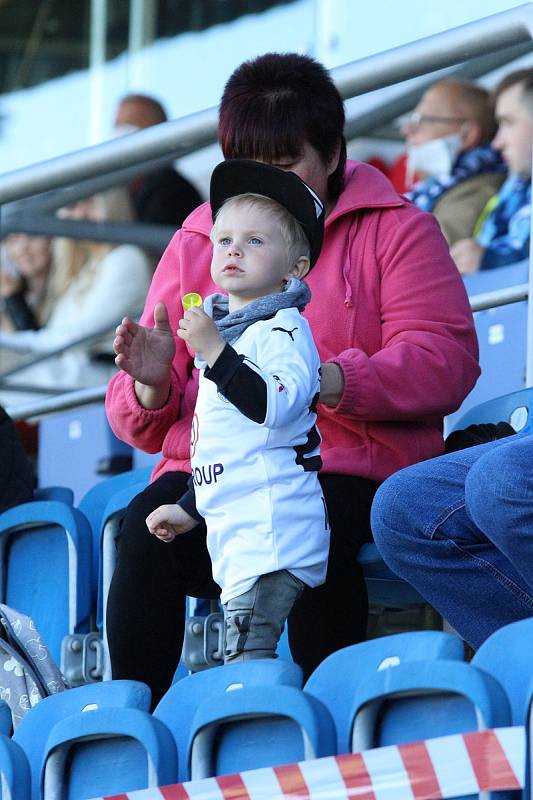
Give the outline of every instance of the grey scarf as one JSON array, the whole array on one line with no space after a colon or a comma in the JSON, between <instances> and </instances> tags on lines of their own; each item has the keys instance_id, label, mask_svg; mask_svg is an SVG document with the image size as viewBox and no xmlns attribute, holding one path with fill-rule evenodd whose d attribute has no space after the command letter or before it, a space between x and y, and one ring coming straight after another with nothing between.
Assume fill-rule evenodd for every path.
<instances>
[{"instance_id":1,"label":"grey scarf","mask_svg":"<svg viewBox=\"0 0 533 800\"><path fill-rule=\"evenodd\" d=\"M301 312L311 299L311 293L308 285L299 279L293 278L287 284L284 290L278 293L264 296L233 312L229 312L229 300L227 295L216 293L210 295L204 300L203 307L205 313L213 319L223 339L230 344L237 340L250 325L260 320L272 318L280 309L295 307ZM207 365L197 354L194 365L201 370Z\"/></svg>"}]
</instances>

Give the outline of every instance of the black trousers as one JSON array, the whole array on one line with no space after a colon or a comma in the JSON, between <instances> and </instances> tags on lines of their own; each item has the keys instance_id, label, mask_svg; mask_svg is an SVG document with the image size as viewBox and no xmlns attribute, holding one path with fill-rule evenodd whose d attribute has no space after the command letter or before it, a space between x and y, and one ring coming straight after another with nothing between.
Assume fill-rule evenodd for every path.
<instances>
[{"instance_id":1,"label":"black trousers","mask_svg":"<svg viewBox=\"0 0 533 800\"><path fill-rule=\"evenodd\" d=\"M122 523L117 565L112 579L107 606L107 630L113 678L141 680L151 687L154 708L170 684L181 654L184 633L186 596L216 598L221 591L212 578L211 564L206 545L206 529L202 525L166 544L148 533L145 522L146 516L161 504L175 502L186 491L187 473L173 472L165 474L149 486L130 503ZM326 583L314 589L306 588L292 610L289 620L289 641L294 660L302 667L305 679L327 655L343 647L364 640L366 634L368 599L362 572L356 560L361 543L371 540L370 507L379 483L354 476L321 474L320 479L331 523L331 543Z\"/></svg>"}]
</instances>

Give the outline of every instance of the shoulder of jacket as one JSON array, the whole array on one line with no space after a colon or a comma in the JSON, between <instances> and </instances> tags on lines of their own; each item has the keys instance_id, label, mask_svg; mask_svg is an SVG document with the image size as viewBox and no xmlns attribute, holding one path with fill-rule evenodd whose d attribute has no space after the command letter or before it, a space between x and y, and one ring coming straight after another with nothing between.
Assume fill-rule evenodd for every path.
<instances>
[{"instance_id":1,"label":"shoulder of jacket","mask_svg":"<svg viewBox=\"0 0 533 800\"><path fill-rule=\"evenodd\" d=\"M210 206L208 202L204 202L189 214L184 221L180 230L182 234L201 234L209 237L210 232L213 225L211 210Z\"/></svg>"}]
</instances>

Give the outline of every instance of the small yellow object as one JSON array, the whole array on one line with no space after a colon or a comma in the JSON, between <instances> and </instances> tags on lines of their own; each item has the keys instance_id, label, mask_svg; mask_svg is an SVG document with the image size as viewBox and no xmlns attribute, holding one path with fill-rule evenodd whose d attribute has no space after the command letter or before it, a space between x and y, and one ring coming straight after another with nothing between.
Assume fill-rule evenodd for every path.
<instances>
[{"instance_id":1,"label":"small yellow object","mask_svg":"<svg viewBox=\"0 0 533 800\"><path fill-rule=\"evenodd\" d=\"M182 301L183 309L186 310L193 307L200 307L203 302L202 297L198 293L194 292L190 292L183 296Z\"/></svg>"}]
</instances>

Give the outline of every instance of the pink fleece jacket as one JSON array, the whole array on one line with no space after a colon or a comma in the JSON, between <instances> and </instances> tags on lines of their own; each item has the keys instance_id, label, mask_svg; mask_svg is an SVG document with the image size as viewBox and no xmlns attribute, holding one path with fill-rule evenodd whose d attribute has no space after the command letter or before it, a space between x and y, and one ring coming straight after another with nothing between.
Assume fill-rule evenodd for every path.
<instances>
[{"instance_id":1,"label":"pink fleece jacket","mask_svg":"<svg viewBox=\"0 0 533 800\"><path fill-rule=\"evenodd\" d=\"M435 219L399 196L382 173L363 163L347 162L345 189L326 221L324 244L320 257L307 279L313 295L306 312L322 361L334 361L343 369L345 384L343 397L335 409L318 406L324 472L351 474L380 481L400 468L443 452L442 417L456 410L473 386L479 374L477 341L466 292ZM152 473L152 480L169 470L189 470L190 430L198 383L197 372L182 340L177 340L169 398L162 408L148 411L138 403L131 376L121 371L109 383L106 406L109 423L118 437L147 452L162 451L163 457ZM173 238L161 260L152 281L141 323L153 327L153 307L160 300L167 305L173 330L182 314L181 297L192 290L204 296L216 290L210 278L211 243L209 239L211 216L208 203L193 211Z\"/></svg>"}]
</instances>

